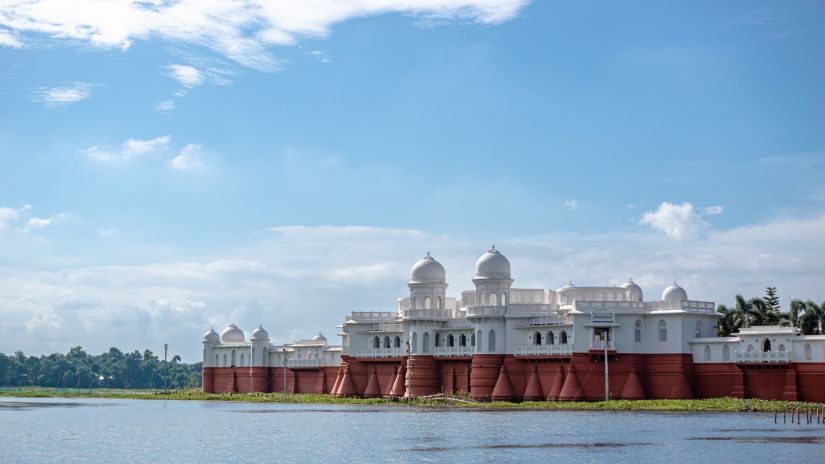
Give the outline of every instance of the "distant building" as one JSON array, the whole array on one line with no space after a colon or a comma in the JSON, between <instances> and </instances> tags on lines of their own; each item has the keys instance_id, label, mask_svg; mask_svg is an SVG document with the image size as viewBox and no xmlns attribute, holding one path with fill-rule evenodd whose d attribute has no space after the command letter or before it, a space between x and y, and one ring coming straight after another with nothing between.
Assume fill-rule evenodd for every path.
<instances>
[{"instance_id":1,"label":"distant building","mask_svg":"<svg viewBox=\"0 0 825 464\"><path fill-rule=\"evenodd\" d=\"M447 296L446 271L429 253L413 265L408 286L411 294L398 300L396 310L387 312L357 311L347 316L340 327L343 346L328 346L323 336L282 346L271 345L265 330L258 326L247 343L242 331L232 324L219 335L211 330L204 336L203 391L274 391L332 393L343 396L420 396L438 393L465 393L478 400L522 400L526 399L593 400L605 398L604 358L607 354L610 398L683 398L729 396L825 401L825 336L801 336L798 329L778 326L747 328L734 337L716 337L717 315L714 302L690 300L686 291L675 283L665 288L659 301L644 301L642 289L630 279L619 287L577 287L572 282L556 290L513 288L510 263L494 246L477 260L473 281L475 289L462 292L460 300Z\"/></svg>"}]
</instances>

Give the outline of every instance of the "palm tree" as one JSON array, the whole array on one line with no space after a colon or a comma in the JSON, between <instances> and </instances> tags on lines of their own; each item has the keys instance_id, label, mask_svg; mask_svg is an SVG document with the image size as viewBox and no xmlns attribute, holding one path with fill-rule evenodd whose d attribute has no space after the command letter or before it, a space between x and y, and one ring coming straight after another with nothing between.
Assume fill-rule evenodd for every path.
<instances>
[{"instance_id":1,"label":"palm tree","mask_svg":"<svg viewBox=\"0 0 825 464\"><path fill-rule=\"evenodd\" d=\"M823 334L823 332L825 321L825 303L822 305L818 305L811 300L804 301L804 311L799 320L803 334L809 335L812 334Z\"/></svg>"}]
</instances>

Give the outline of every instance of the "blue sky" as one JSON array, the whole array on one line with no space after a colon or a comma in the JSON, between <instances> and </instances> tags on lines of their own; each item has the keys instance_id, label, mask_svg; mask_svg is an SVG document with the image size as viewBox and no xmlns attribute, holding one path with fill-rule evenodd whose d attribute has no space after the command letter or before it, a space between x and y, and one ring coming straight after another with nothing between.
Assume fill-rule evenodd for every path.
<instances>
[{"instance_id":1,"label":"blue sky","mask_svg":"<svg viewBox=\"0 0 825 464\"><path fill-rule=\"evenodd\" d=\"M264 324L277 342L308 336L318 329L330 333L350 309L390 309L404 288L408 267L428 249L447 266L451 295L469 287L473 261L493 242L512 260L518 286L558 287L569 279L586 284L614 284L632 274L652 299L673 278L685 283L691 297L729 303L735 294L760 295L765 285L777 285L783 297L825 299L825 186L825 60L825 6L820 2L544 2L472 0L341 2L324 0L267 8L268 2L174 2L114 3L110 12L78 0L70 9L55 0L0 5L0 351L50 352L81 344L91 349L156 347L167 341L191 359L198 351L198 337L209 326Z\"/></svg>"}]
</instances>

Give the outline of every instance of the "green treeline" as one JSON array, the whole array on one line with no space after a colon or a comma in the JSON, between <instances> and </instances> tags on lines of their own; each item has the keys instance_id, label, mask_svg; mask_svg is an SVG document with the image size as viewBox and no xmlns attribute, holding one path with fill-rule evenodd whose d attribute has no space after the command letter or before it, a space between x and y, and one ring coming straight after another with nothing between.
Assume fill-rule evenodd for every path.
<instances>
[{"instance_id":1,"label":"green treeline","mask_svg":"<svg viewBox=\"0 0 825 464\"><path fill-rule=\"evenodd\" d=\"M797 299L792 300L787 311L782 311L780 305L776 287L767 287L765 296L746 299L741 295L736 295L736 303L734 307L729 307L723 304L718 305L717 310L721 315L718 326L718 335L725 336L738 332L740 328L763 325L777 325L798 327L803 335L821 334L825 333L825 302L819 305L811 300L804 301Z\"/></svg>"},{"instance_id":2,"label":"green treeline","mask_svg":"<svg viewBox=\"0 0 825 464\"><path fill-rule=\"evenodd\" d=\"M51 355L27 356L20 350L10 357L0 352L0 387L11 387L34 386L64 388L100 388L159 389L164 387L173 389L188 388L198 388L201 384L201 371L202 363L186 364L180 362L180 357L176 355L166 363L147 349L142 353L137 350L125 353L114 347L107 352L99 355L91 355L85 352L82 347L78 346L70 349L67 354L56 353Z\"/></svg>"}]
</instances>

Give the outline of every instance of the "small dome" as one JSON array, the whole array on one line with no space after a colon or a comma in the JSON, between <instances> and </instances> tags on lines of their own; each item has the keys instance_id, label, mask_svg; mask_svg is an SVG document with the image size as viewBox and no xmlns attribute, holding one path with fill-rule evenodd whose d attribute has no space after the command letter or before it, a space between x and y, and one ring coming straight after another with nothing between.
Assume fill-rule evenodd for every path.
<instances>
[{"instance_id":1,"label":"small dome","mask_svg":"<svg viewBox=\"0 0 825 464\"><path fill-rule=\"evenodd\" d=\"M220 341L224 343L231 343L244 342L245 338L243 332L234 324L230 324L221 332L220 337Z\"/></svg>"},{"instance_id":2,"label":"small dome","mask_svg":"<svg viewBox=\"0 0 825 464\"><path fill-rule=\"evenodd\" d=\"M203 336L202 341L205 343L218 343L219 341L219 335L215 332L213 328L210 328Z\"/></svg>"},{"instance_id":3,"label":"small dome","mask_svg":"<svg viewBox=\"0 0 825 464\"><path fill-rule=\"evenodd\" d=\"M259 323L259 326L252 332L251 339L254 340L268 340L269 336L268 337L268 333Z\"/></svg>"},{"instance_id":4,"label":"small dome","mask_svg":"<svg viewBox=\"0 0 825 464\"><path fill-rule=\"evenodd\" d=\"M322 342L326 342L327 340L322 334L320 331L313 337L312 341Z\"/></svg>"},{"instance_id":5,"label":"small dome","mask_svg":"<svg viewBox=\"0 0 825 464\"><path fill-rule=\"evenodd\" d=\"M679 286L674 282L671 286L667 287L663 292L662 296L662 300L666 302L679 302L688 299L687 293L683 288Z\"/></svg>"},{"instance_id":6,"label":"small dome","mask_svg":"<svg viewBox=\"0 0 825 464\"><path fill-rule=\"evenodd\" d=\"M568 290L571 289L575 288L575 285L571 282L573 281L568 281L568 283L563 286L555 291L558 293L563 293Z\"/></svg>"},{"instance_id":7,"label":"small dome","mask_svg":"<svg viewBox=\"0 0 825 464\"><path fill-rule=\"evenodd\" d=\"M627 297L632 301L643 301L643 293L641 288L629 277L628 281L621 285L621 286L626 292Z\"/></svg>"},{"instance_id":8,"label":"small dome","mask_svg":"<svg viewBox=\"0 0 825 464\"><path fill-rule=\"evenodd\" d=\"M503 255L493 247L481 256L477 261L475 271L475 279L510 279L511 275L511 267L507 258Z\"/></svg>"},{"instance_id":9,"label":"small dome","mask_svg":"<svg viewBox=\"0 0 825 464\"><path fill-rule=\"evenodd\" d=\"M427 255L416 262L411 269L410 283L445 283L446 280L444 267L437 261L431 257L429 251Z\"/></svg>"}]
</instances>

